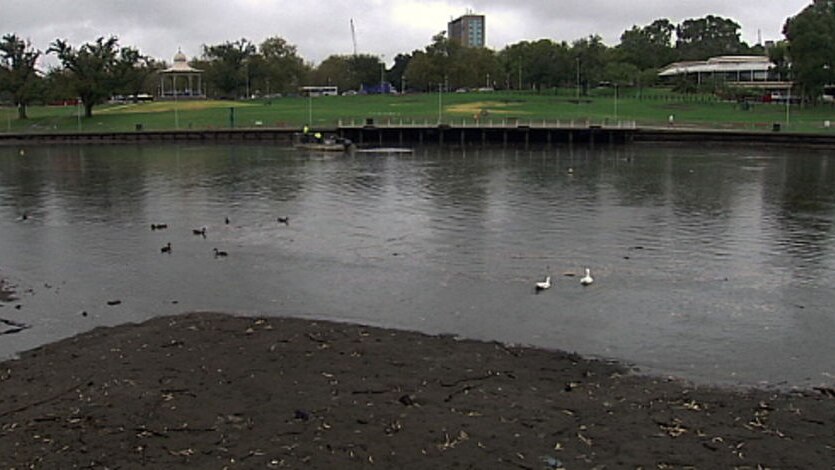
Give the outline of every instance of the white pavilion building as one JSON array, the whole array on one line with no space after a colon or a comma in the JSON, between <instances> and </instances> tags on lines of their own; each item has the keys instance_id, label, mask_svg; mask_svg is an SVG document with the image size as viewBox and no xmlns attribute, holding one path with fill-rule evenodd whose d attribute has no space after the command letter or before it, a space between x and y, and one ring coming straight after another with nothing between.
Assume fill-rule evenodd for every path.
<instances>
[{"instance_id":1,"label":"white pavilion building","mask_svg":"<svg viewBox=\"0 0 835 470\"><path fill-rule=\"evenodd\" d=\"M172 66L160 72L160 99L205 99L205 93L202 77L203 71L192 67L187 63L187 59L180 49L174 56Z\"/></svg>"}]
</instances>

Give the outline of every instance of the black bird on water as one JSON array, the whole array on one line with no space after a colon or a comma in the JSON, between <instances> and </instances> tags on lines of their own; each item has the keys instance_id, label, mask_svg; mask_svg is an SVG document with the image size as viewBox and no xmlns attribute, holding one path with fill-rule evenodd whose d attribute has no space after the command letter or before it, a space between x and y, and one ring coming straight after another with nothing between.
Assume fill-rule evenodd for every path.
<instances>
[{"instance_id":1,"label":"black bird on water","mask_svg":"<svg viewBox=\"0 0 835 470\"><path fill-rule=\"evenodd\" d=\"M228 256L228 253L225 251L218 250L217 248L214 248L214 256L217 257L224 257Z\"/></svg>"},{"instance_id":2,"label":"black bird on water","mask_svg":"<svg viewBox=\"0 0 835 470\"><path fill-rule=\"evenodd\" d=\"M172 251L172 247L170 242L169 241L166 245L161 248L161 252L170 254Z\"/></svg>"},{"instance_id":3,"label":"black bird on water","mask_svg":"<svg viewBox=\"0 0 835 470\"><path fill-rule=\"evenodd\" d=\"M153 224L152 222L151 227L151 231L167 229L169 225L165 224Z\"/></svg>"},{"instance_id":4,"label":"black bird on water","mask_svg":"<svg viewBox=\"0 0 835 470\"><path fill-rule=\"evenodd\" d=\"M203 237L204 238L206 238L206 227L202 227L201 229L194 229L192 230L194 235L199 235Z\"/></svg>"},{"instance_id":5,"label":"black bird on water","mask_svg":"<svg viewBox=\"0 0 835 470\"><path fill-rule=\"evenodd\" d=\"M225 224L228 224L226 225L230 224L230 219L227 217L225 217Z\"/></svg>"},{"instance_id":6,"label":"black bird on water","mask_svg":"<svg viewBox=\"0 0 835 470\"><path fill-rule=\"evenodd\" d=\"M277 220L278 223L282 223L289 226L289 217L278 217Z\"/></svg>"}]
</instances>

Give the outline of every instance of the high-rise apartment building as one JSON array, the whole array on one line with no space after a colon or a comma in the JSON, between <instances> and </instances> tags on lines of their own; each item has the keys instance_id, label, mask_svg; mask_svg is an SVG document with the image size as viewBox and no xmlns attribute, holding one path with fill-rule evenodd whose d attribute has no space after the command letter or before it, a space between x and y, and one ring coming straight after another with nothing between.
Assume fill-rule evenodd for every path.
<instances>
[{"instance_id":1,"label":"high-rise apartment building","mask_svg":"<svg viewBox=\"0 0 835 470\"><path fill-rule=\"evenodd\" d=\"M448 36L450 40L458 42L467 47L484 47L486 42L485 15L476 15L468 12L468 14L462 16L448 23Z\"/></svg>"}]
</instances>

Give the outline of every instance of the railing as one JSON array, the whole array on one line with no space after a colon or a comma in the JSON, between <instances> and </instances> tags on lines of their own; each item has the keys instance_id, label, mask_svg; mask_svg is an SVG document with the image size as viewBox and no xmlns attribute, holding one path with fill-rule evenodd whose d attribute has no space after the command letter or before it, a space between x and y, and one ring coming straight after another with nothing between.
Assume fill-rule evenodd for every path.
<instances>
[{"instance_id":1,"label":"railing","mask_svg":"<svg viewBox=\"0 0 835 470\"><path fill-rule=\"evenodd\" d=\"M388 128L425 128L443 126L447 126L459 128L483 128L487 129L500 128L518 128L565 129L599 128L616 129L637 129L637 122L633 120L624 121L620 120L614 121L605 120L601 121L583 120L523 120L511 118L504 118L500 120L489 119L469 120L465 119L444 121L404 119L395 120L387 119L383 121L364 121L357 122L354 118L349 121L339 119L338 128L360 128L365 127Z\"/></svg>"}]
</instances>

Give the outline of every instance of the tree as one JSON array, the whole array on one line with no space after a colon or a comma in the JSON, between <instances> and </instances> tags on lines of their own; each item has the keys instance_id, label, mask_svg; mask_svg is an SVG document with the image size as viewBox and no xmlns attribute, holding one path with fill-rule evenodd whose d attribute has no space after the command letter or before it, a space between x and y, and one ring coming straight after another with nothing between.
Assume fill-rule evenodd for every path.
<instances>
[{"instance_id":1,"label":"tree","mask_svg":"<svg viewBox=\"0 0 835 470\"><path fill-rule=\"evenodd\" d=\"M203 45L202 57L206 80L217 90L220 97L235 98L244 95L249 85L251 60L256 53L256 47L246 39L243 38L233 42L228 41L222 44L209 46Z\"/></svg>"},{"instance_id":2,"label":"tree","mask_svg":"<svg viewBox=\"0 0 835 470\"><path fill-rule=\"evenodd\" d=\"M480 47L464 47L457 50L450 71L450 84L456 88L464 87L469 88L474 88L490 86L500 73L497 60L496 55L492 50Z\"/></svg>"},{"instance_id":3,"label":"tree","mask_svg":"<svg viewBox=\"0 0 835 470\"><path fill-rule=\"evenodd\" d=\"M400 53L395 56L393 67L386 72L386 77L389 82L395 83L399 83L399 87L401 92L405 93L403 78L404 78L409 64L412 58L412 54L406 54Z\"/></svg>"},{"instance_id":4,"label":"tree","mask_svg":"<svg viewBox=\"0 0 835 470\"><path fill-rule=\"evenodd\" d=\"M266 94L271 94L276 92L287 93L295 91L305 80L310 71L309 68L298 54L296 46L289 43L284 39L276 36L268 38L259 45L259 53L251 58L251 66L250 70L252 85L254 89Z\"/></svg>"},{"instance_id":5,"label":"tree","mask_svg":"<svg viewBox=\"0 0 835 470\"><path fill-rule=\"evenodd\" d=\"M347 57L351 80L352 80L352 89L354 84L358 87L365 85L378 85L381 81L381 71L384 75L384 64L379 57L366 54L360 54Z\"/></svg>"},{"instance_id":6,"label":"tree","mask_svg":"<svg viewBox=\"0 0 835 470\"><path fill-rule=\"evenodd\" d=\"M67 73L65 77L69 80L70 86L76 95L81 98L85 109L85 117L91 117L93 107L98 104L104 103L114 92L125 86L131 71L144 57L134 49L127 47L119 49L117 37L113 36L107 39L100 37L93 43L87 43L74 50L66 41L59 39L53 42L48 51L57 55Z\"/></svg>"},{"instance_id":7,"label":"tree","mask_svg":"<svg viewBox=\"0 0 835 470\"><path fill-rule=\"evenodd\" d=\"M409 87L416 90L427 91L431 89L434 84L436 88L440 82L441 84L443 79L441 75L435 68L435 64L430 56L424 51L415 51L406 69L405 76Z\"/></svg>"},{"instance_id":8,"label":"tree","mask_svg":"<svg viewBox=\"0 0 835 470\"><path fill-rule=\"evenodd\" d=\"M688 19L675 28L677 37L676 47L681 60L704 60L714 56L743 53L748 50L748 46L740 40L740 25L732 20L711 15L698 19Z\"/></svg>"},{"instance_id":9,"label":"tree","mask_svg":"<svg viewBox=\"0 0 835 470\"><path fill-rule=\"evenodd\" d=\"M594 86L603 79L605 66L608 60L609 51L600 37L595 35L587 38L575 41L572 48L572 53L578 62L579 72L579 79L584 94L587 94L590 87Z\"/></svg>"},{"instance_id":10,"label":"tree","mask_svg":"<svg viewBox=\"0 0 835 470\"><path fill-rule=\"evenodd\" d=\"M41 53L37 50L31 48L31 44L13 34L6 34L0 42L0 91L9 92L18 110L18 119L27 119L27 105L36 96L39 79L35 65L37 60Z\"/></svg>"},{"instance_id":11,"label":"tree","mask_svg":"<svg viewBox=\"0 0 835 470\"><path fill-rule=\"evenodd\" d=\"M139 94L153 90L152 80L163 67L153 59L142 55L136 50L132 48L121 48L119 60L114 67L114 74L116 85L114 92L125 95L133 96L136 101Z\"/></svg>"},{"instance_id":12,"label":"tree","mask_svg":"<svg viewBox=\"0 0 835 470\"><path fill-rule=\"evenodd\" d=\"M347 90L358 89L360 84L353 78L348 56L342 55L332 55L328 57L315 68L311 74L310 85L323 86L336 86L340 90Z\"/></svg>"},{"instance_id":13,"label":"tree","mask_svg":"<svg viewBox=\"0 0 835 470\"><path fill-rule=\"evenodd\" d=\"M621 34L621 42L615 49L615 53L619 61L631 64L641 70L656 69L674 61L676 53L672 45L672 35L676 28L668 19L658 19L649 25L642 27L635 26Z\"/></svg>"},{"instance_id":14,"label":"tree","mask_svg":"<svg viewBox=\"0 0 835 470\"><path fill-rule=\"evenodd\" d=\"M812 5L808 6L797 15L788 19L785 24L783 31L788 45L786 51L791 60L791 71L804 96L814 99L822 95L823 86L832 83L835 64L835 0L815 0Z\"/></svg>"},{"instance_id":15,"label":"tree","mask_svg":"<svg viewBox=\"0 0 835 470\"><path fill-rule=\"evenodd\" d=\"M528 86L553 87L570 81L575 76L576 68L576 62L571 55L571 51L567 42L555 43L547 39L543 39L535 42L524 41L508 46L498 54L498 61L502 70L499 78L504 81L506 88L524 88Z\"/></svg>"},{"instance_id":16,"label":"tree","mask_svg":"<svg viewBox=\"0 0 835 470\"><path fill-rule=\"evenodd\" d=\"M602 79L616 85L633 86L640 83L641 73L638 67L631 63L615 61L610 61L605 64Z\"/></svg>"},{"instance_id":17,"label":"tree","mask_svg":"<svg viewBox=\"0 0 835 470\"><path fill-rule=\"evenodd\" d=\"M456 53L462 46L458 42L450 41L446 36L446 32L441 32L432 37L432 43L426 47L424 51L416 51L406 71L407 81L414 87L424 90L428 90L442 84L448 87L451 82L451 74Z\"/></svg>"}]
</instances>

